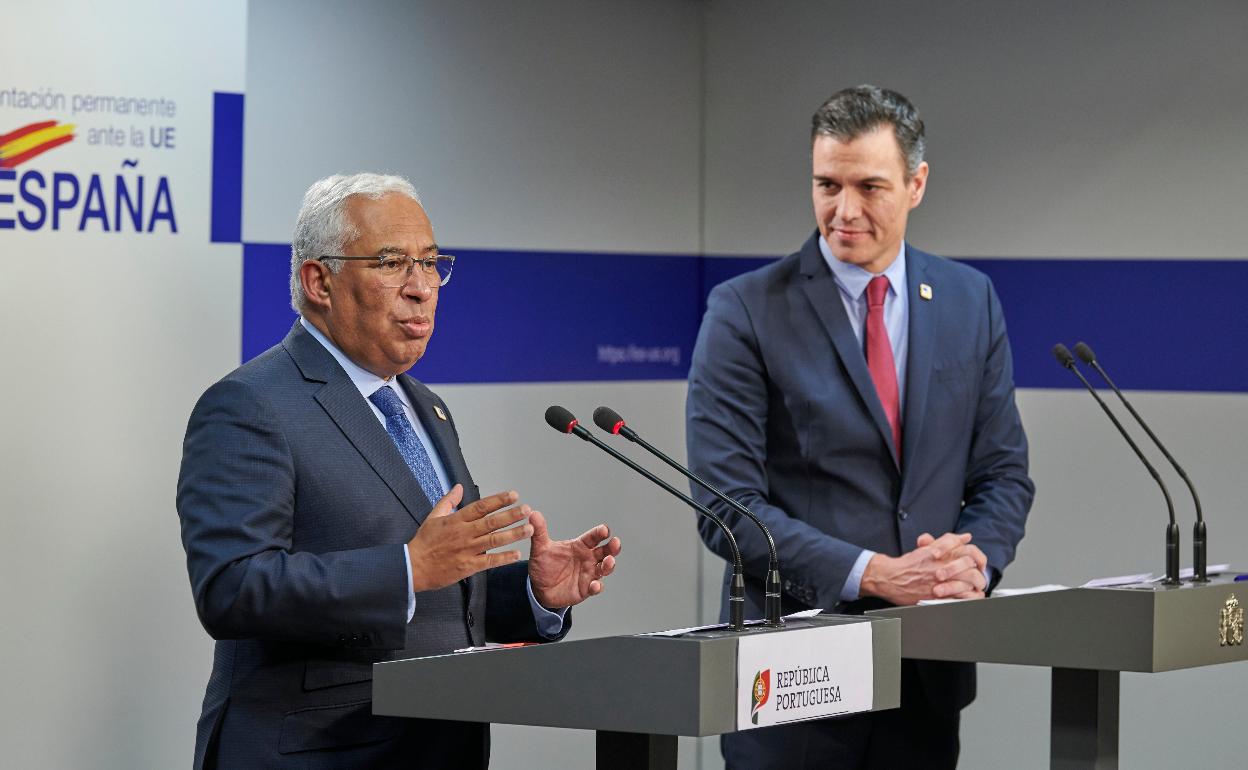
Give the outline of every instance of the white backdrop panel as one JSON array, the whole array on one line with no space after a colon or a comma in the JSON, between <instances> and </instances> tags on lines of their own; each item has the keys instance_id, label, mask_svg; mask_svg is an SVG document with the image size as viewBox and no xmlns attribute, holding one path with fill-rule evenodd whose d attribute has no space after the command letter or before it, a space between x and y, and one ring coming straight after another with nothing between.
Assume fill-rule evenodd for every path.
<instances>
[{"instance_id":1,"label":"white backdrop panel","mask_svg":"<svg viewBox=\"0 0 1248 770\"><path fill-rule=\"evenodd\" d=\"M61 227L0 231L5 266L0 285L0 356L6 367L0 384L1 474L0 601L7 613L0 635L0 739L6 767L175 767L187 764L212 648L194 616L172 500L183 431L191 405L202 389L237 363L240 307L240 248L208 243L213 92L243 90L245 3L238 1L175 7L135 1L107 4L65 0L7 8L8 33L0 59L2 88L43 89L67 94L64 110L0 109L0 133L46 118L77 125L75 140L17 166L16 172L71 173L79 180L82 203L62 216ZM153 233L103 232L99 218L78 229L92 174L101 176L106 214L114 225L114 177L145 178L145 224L160 176L168 179L178 231L159 221ZM177 113L170 119L98 111L73 113L73 94L172 99ZM90 130L114 126L140 130L171 125L175 130L172 150L92 143ZM38 217L20 198L0 216L21 210Z\"/></svg>"}]
</instances>

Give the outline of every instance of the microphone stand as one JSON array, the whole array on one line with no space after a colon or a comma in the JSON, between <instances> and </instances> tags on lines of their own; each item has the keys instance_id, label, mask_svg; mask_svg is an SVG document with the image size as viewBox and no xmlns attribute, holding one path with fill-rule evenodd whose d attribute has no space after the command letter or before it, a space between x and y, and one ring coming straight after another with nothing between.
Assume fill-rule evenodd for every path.
<instances>
[{"instance_id":1,"label":"microphone stand","mask_svg":"<svg viewBox=\"0 0 1248 770\"><path fill-rule=\"evenodd\" d=\"M769 565L765 588L765 624L774 627L782 626L784 622L781 616L781 582L778 556L774 540L769 530L759 517L736 500L728 496L650 444L629 427L618 413L605 406L600 406L595 411L593 417L595 424L606 432L621 436L638 445L752 521L762 532L767 542L769 553Z\"/></svg>"},{"instance_id":2,"label":"microphone stand","mask_svg":"<svg viewBox=\"0 0 1248 770\"><path fill-rule=\"evenodd\" d=\"M1196 516L1193 532L1193 583L1206 583L1210 581L1207 575L1207 530L1203 516L1201 503L1193 483L1185 472L1138 413L1098 362L1092 349L1085 342L1078 342L1075 346L1075 353L1086 364L1092 367L1117 395L1122 403L1162 453L1187 486L1194 501Z\"/></svg>"},{"instance_id":3,"label":"microphone stand","mask_svg":"<svg viewBox=\"0 0 1248 770\"><path fill-rule=\"evenodd\" d=\"M547 423L557 431L574 435L594 445L684 502L718 526L727 539L733 558L733 575L730 587L729 606L729 630L738 632L744 630L744 583L742 558L736 540L728 526L714 513L592 435L566 408L552 405L545 413Z\"/></svg>"},{"instance_id":4,"label":"microphone stand","mask_svg":"<svg viewBox=\"0 0 1248 770\"><path fill-rule=\"evenodd\" d=\"M1101 397L1077 368L1074 362L1074 357L1066 346L1059 343L1053 347L1054 356L1081 381L1116 427L1162 490L1169 513L1169 524L1166 531L1166 576L1161 582L1165 585L1179 585L1179 529L1175 520L1174 508L1169 492L1156 470L1146 458Z\"/></svg>"}]
</instances>

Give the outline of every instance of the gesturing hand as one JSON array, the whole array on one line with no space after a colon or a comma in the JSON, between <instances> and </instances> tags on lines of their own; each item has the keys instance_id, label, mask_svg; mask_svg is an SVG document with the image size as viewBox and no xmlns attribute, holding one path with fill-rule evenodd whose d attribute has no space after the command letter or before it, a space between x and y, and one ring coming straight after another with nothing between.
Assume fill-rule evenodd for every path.
<instances>
[{"instance_id":1,"label":"gesturing hand","mask_svg":"<svg viewBox=\"0 0 1248 770\"><path fill-rule=\"evenodd\" d=\"M525 539L533 535L534 528L531 523L506 529L533 513L527 505L504 507L514 504L519 497L515 491L504 492L481 499L459 510L454 510L462 499L463 487L457 483L449 493L439 500L407 546L411 564L413 589L417 592L442 588L483 570L513 562L521 557L515 549L486 554L489 550Z\"/></svg>"},{"instance_id":2,"label":"gesturing hand","mask_svg":"<svg viewBox=\"0 0 1248 770\"><path fill-rule=\"evenodd\" d=\"M603 590L602 579L611 574L615 566L615 557L622 551L619 537L610 537L609 527L602 523L572 540L553 541L549 535L546 522L541 512L531 511L529 519L533 531L530 550L529 575L535 598L544 607L554 609L575 605Z\"/></svg>"}]
</instances>

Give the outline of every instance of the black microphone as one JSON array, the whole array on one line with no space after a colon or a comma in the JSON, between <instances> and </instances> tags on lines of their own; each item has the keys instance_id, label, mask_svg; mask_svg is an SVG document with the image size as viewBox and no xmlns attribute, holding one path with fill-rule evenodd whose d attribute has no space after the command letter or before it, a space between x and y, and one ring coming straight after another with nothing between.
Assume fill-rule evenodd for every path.
<instances>
[{"instance_id":1,"label":"black microphone","mask_svg":"<svg viewBox=\"0 0 1248 770\"><path fill-rule=\"evenodd\" d=\"M1117 395L1122 403L1186 484L1194 501L1197 520L1193 530L1193 582L1198 583L1210 582L1207 576L1207 531L1201 504L1193 483L1185 472L1142 418L1098 362L1095 354L1087 344L1081 341L1075 345L1074 351L1081 361L1096 370L1099 375Z\"/></svg>"},{"instance_id":2,"label":"black microphone","mask_svg":"<svg viewBox=\"0 0 1248 770\"><path fill-rule=\"evenodd\" d=\"M598 427L606 432L621 436L637 444L692 481L752 521L762 532L766 539L769 551L769 567L765 587L765 623L770 626L783 626L781 615L781 582L778 556L774 540L769 530L759 517L739 502L731 498L644 440L632 429L627 426L624 420L618 413L606 406L600 406L593 412L593 420Z\"/></svg>"},{"instance_id":3,"label":"black microphone","mask_svg":"<svg viewBox=\"0 0 1248 770\"><path fill-rule=\"evenodd\" d=\"M679 498L696 511L709 519L719 527L727 539L733 556L734 571L730 589L730 611L729 630L740 631L744 629L744 583L742 558L735 538L727 525L714 513L595 437L583 427L570 411L560 406L552 405L545 411L545 421L558 432L574 435L596 446L671 494Z\"/></svg>"},{"instance_id":4,"label":"black microphone","mask_svg":"<svg viewBox=\"0 0 1248 770\"><path fill-rule=\"evenodd\" d=\"M1076 367L1074 357L1066 346L1059 343L1052 350L1053 354L1064 367L1074 373L1092 395L1146 468L1163 492L1169 513L1169 523L1166 533L1166 576L1162 583L1168 585L1179 585L1179 530L1175 521L1174 509L1170 494L1156 470L1146 458L1101 397Z\"/></svg>"}]
</instances>

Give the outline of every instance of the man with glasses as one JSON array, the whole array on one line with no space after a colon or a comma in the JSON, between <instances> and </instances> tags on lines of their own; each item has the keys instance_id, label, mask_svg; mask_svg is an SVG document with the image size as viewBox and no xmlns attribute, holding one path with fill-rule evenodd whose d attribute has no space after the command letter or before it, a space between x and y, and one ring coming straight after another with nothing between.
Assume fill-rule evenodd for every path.
<instances>
[{"instance_id":1,"label":"man with glasses","mask_svg":"<svg viewBox=\"0 0 1248 770\"><path fill-rule=\"evenodd\" d=\"M568 608L601 591L621 546L602 524L573 540L552 541L542 514L521 503L513 490L482 498L465 463L448 406L407 372L422 356L433 332L438 296L450 279L455 257L440 254L430 223L411 184L398 177L360 174L322 179L307 190L293 236L291 268L291 301L300 317L284 341L213 385L198 401L188 425L176 498L196 608L217 647L196 737L194 767L485 767L488 763L488 725L372 716L370 699L373 662L442 653L491 641L542 641L563 638L572 622ZM530 560L506 547L529 539Z\"/></svg>"}]
</instances>

